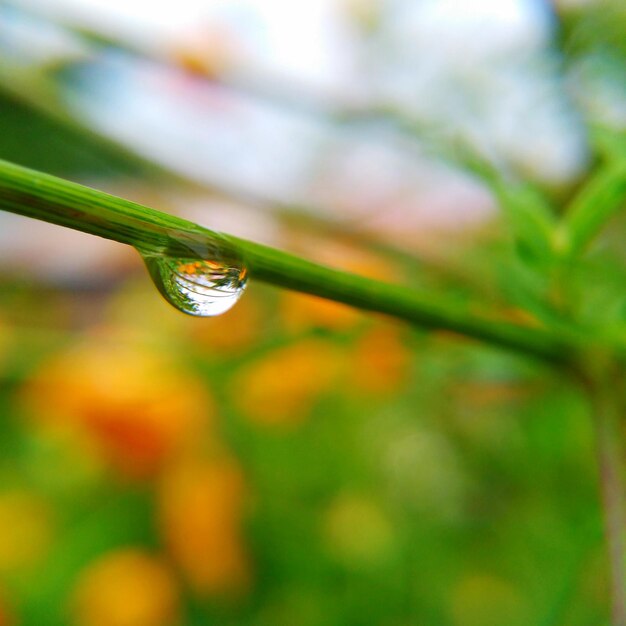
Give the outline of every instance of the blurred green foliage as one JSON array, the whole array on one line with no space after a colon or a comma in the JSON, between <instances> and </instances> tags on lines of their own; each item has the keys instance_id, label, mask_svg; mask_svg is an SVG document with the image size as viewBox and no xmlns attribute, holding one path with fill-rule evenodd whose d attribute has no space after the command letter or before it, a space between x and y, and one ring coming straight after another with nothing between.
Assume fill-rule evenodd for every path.
<instances>
[{"instance_id":1,"label":"blurred green foliage","mask_svg":"<svg viewBox=\"0 0 626 626\"><path fill-rule=\"evenodd\" d=\"M236 309L216 322L181 319L140 282L132 279L117 293L101 295L102 319L78 332L67 326L66 294L48 293L46 310L35 311L43 293L37 284L0 299L5 340L2 395L3 416L0 569L8 540L41 543L41 550L2 573L4 596L23 624L63 624L89 567L119 550L138 549L171 561L173 584L182 598L182 624L579 624L600 623L606 614L606 570L593 463L593 441L584 400L566 379L513 357L447 340L415 335L386 322L356 317L343 321L341 311L320 315L315 302L300 296L279 297L255 286ZM170 535L185 528L162 528L162 483L180 462L179 454L195 456L210 467L226 454L243 471L246 494L242 515L231 520L246 557L249 580L234 597L193 586L193 567L181 557ZM152 401L165 402L173 375L178 392L192 397L198 383L212 399L200 413L202 422L217 420L217 430L204 436L198 450L154 452L153 464L145 471L119 457L143 458L131 434ZM66 441L40 419L60 412L87 430L84 441ZM211 517L212 507L229 507L230 496L212 501L178 496L185 516ZM38 527L8 496L15 491L44 509ZM191 524L183 541L194 544L200 564L221 556L202 552L204 532ZM136 381L153 360L172 362L148 385ZM116 366L130 389L94 386L94 377L108 383ZM384 363L375 335L382 332L387 353L395 353L396 363ZM99 591L108 603L121 601L106 578ZM159 422L142 425L153 438L169 432L169 427ZM254 332L236 340L256 308ZM90 457L99 441L107 453L96 462ZM282 321L284 315L303 320L294 329ZM111 432L101 426L108 421L126 424ZM250 377L264 381L260 388L250 385ZM232 572L222 570L226 587ZM91 591L86 603L98 604Z\"/></svg>"},{"instance_id":2,"label":"blurred green foliage","mask_svg":"<svg viewBox=\"0 0 626 626\"><path fill-rule=\"evenodd\" d=\"M27 167L67 177L111 176L118 177L123 174L138 175L141 170L133 159L124 157L120 150L105 147L101 141L91 138L77 130L72 130L12 98L0 92L0 118L2 125L0 136L0 158L9 160Z\"/></svg>"}]
</instances>

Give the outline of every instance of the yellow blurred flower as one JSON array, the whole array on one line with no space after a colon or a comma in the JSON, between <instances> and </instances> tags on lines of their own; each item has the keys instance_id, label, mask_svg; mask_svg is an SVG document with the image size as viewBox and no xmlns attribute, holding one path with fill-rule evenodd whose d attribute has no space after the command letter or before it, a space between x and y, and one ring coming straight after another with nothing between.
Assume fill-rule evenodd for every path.
<instances>
[{"instance_id":1,"label":"yellow blurred flower","mask_svg":"<svg viewBox=\"0 0 626 626\"><path fill-rule=\"evenodd\" d=\"M374 567L388 558L394 549L395 543L395 538L392 524L385 513L373 500L358 494L343 494L334 501L326 513L324 521L324 533L331 552L346 565L356 567Z\"/></svg>"},{"instance_id":2,"label":"yellow blurred flower","mask_svg":"<svg viewBox=\"0 0 626 626\"><path fill-rule=\"evenodd\" d=\"M521 626L529 623L527 610L522 597L512 585L503 579L487 574L470 574L461 579L452 590L450 613L454 626Z\"/></svg>"},{"instance_id":3,"label":"yellow blurred flower","mask_svg":"<svg viewBox=\"0 0 626 626\"><path fill-rule=\"evenodd\" d=\"M104 555L90 565L82 572L72 598L71 608L72 622L78 626L174 626L181 621L179 599L179 591L173 574L161 559L138 549L127 548Z\"/></svg>"},{"instance_id":4,"label":"yellow blurred flower","mask_svg":"<svg viewBox=\"0 0 626 626\"><path fill-rule=\"evenodd\" d=\"M307 339L286 347L279 348L243 367L233 378L232 397L239 409L252 421L266 425L293 425L301 423L308 415L317 397L333 386L343 368L344 356L339 348L327 341L316 339Z\"/></svg>"},{"instance_id":5,"label":"yellow blurred flower","mask_svg":"<svg viewBox=\"0 0 626 626\"><path fill-rule=\"evenodd\" d=\"M158 495L160 528L170 555L177 564L196 593L203 595L215 595L241 592L248 586L250 577L250 566L241 530L245 493L242 472L234 460L221 458L213 461L204 460L188 460L164 476Z\"/></svg>"},{"instance_id":6,"label":"yellow blurred flower","mask_svg":"<svg viewBox=\"0 0 626 626\"><path fill-rule=\"evenodd\" d=\"M96 451L106 463L126 477L141 478L153 475L167 460L196 445L208 418L213 412L213 403L202 383L162 353L143 346L96 339L57 355L41 365L24 387L23 397L38 426L51 431L75 430L92 442Z\"/></svg>"},{"instance_id":7,"label":"yellow blurred flower","mask_svg":"<svg viewBox=\"0 0 626 626\"><path fill-rule=\"evenodd\" d=\"M13 574L23 569L34 566L45 556L53 538L53 525L51 511L46 501L37 494L25 491L11 491L0 494L0 573Z\"/></svg>"},{"instance_id":8,"label":"yellow blurred flower","mask_svg":"<svg viewBox=\"0 0 626 626\"><path fill-rule=\"evenodd\" d=\"M364 394L370 396L379 395L383 396L392 394L398 391L407 380L411 358L411 352L404 342L400 328L387 324L373 327L361 336L355 346L349 373L349 388L356 390L360 394Z\"/></svg>"}]
</instances>

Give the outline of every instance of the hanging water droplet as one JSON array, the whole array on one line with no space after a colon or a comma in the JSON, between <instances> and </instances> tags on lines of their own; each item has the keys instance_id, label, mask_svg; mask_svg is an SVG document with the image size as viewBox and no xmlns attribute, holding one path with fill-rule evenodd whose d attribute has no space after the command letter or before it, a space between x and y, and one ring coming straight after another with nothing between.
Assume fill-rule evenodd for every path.
<instances>
[{"instance_id":1,"label":"hanging water droplet","mask_svg":"<svg viewBox=\"0 0 626 626\"><path fill-rule=\"evenodd\" d=\"M241 260L215 258L214 259L182 258L147 252L140 252L146 264L153 281L165 299L182 312L192 315L204 317L220 315L230 309L238 300L246 287L247 277L247 269Z\"/></svg>"}]
</instances>

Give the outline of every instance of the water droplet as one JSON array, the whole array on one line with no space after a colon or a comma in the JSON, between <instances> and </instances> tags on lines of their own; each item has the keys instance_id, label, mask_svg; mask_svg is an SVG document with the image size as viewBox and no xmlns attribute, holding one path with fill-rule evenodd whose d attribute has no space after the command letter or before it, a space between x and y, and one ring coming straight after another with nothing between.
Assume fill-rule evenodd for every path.
<instances>
[{"instance_id":1,"label":"water droplet","mask_svg":"<svg viewBox=\"0 0 626 626\"><path fill-rule=\"evenodd\" d=\"M219 315L229 310L238 300L246 287L247 279L247 269L241 260L214 258L216 259L182 258L147 252L140 252L146 264L153 281L166 300L179 310L190 315L205 317Z\"/></svg>"}]
</instances>

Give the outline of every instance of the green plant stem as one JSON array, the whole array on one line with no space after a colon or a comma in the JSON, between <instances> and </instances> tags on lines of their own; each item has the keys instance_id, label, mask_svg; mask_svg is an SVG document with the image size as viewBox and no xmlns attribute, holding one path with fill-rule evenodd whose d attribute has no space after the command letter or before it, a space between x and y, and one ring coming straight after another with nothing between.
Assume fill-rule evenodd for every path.
<instances>
[{"instance_id":1,"label":"green plant stem","mask_svg":"<svg viewBox=\"0 0 626 626\"><path fill-rule=\"evenodd\" d=\"M142 250L184 257L208 255L218 246L221 254L243 257L253 278L273 285L330 299L365 310L387 314L424 328L452 331L481 341L553 362L566 362L573 347L544 329L526 327L471 314L442 302L437 302L435 296L318 265L282 251L227 235L215 233L190 222L90 188L0 160L0 209L64 226L133 246Z\"/></svg>"},{"instance_id":2,"label":"green plant stem","mask_svg":"<svg viewBox=\"0 0 626 626\"><path fill-rule=\"evenodd\" d=\"M612 626L626 626L626 511L622 440L619 427L619 421L621 417L620 388L613 376L607 374L607 367L603 371L591 377L587 384L590 392L596 437L596 454L598 462L600 488L604 518L605 533L611 574Z\"/></svg>"},{"instance_id":3,"label":"green plant stem","mask_svg":"<svg viewBox=\"0 0 626 626\"><path fill-rule=\"evenodd\" d=\"M222 198L253 206L263 207L289 226L314 230L324 235L364 246L400 263L410 271L427 271L431 275L455 285L462 284L478 295L485 292L480 282L468 272L458 267L449 267L432 258L410 252L383 242L364 231L347 223L323 216L317 206L299 203L281 202L260 194L228 188L214 183L202 183L203 190ZM6 97L19 102L37 114L44 116L70 132L79 132L84 135L107 154L129 165L148 180L162 184L164 180L169 185L179 185L184 189L197 186L199 182L180 174L174 174L168 168L151 163L89 128L70 115L60 103L58 92L51 80L41 71L30 75L4 67L0 59L0 93L4 93Z\"/></svg>"}]
</instances>

